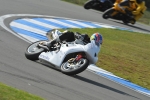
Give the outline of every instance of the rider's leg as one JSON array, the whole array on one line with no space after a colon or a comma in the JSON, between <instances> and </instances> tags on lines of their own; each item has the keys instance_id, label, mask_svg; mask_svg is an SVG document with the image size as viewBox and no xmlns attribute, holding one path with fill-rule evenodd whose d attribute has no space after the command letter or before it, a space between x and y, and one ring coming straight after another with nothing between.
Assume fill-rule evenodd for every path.
<instances>
[{"instance_id":1,"label":"rider's leg","mask_svg":"<svg viewBox=\"0 0 150 100\"><path fill-rule=\"evenodd\" d=\"M65 41L64 40L68 42L74 41L75 39L74 33L72 32L66 31L68 32L63 33L63 34L56 38L51 41L45 43L45 46L46 44L49 48L54 44L61 41Z\"/></svg>"},{"instance_id":2,"label":"rider's leg","mask_svg":"<svg viewBox=\"0 0 150 100\"><path fill-rule=\"evenodd\" d=\"M132 13L132 12L127 9L125 9L125 10L127 17L130 17L128 18L133 19L134 17Z\"/></svg>"},{"instance_id":3,"label":"rider's leg","mask_svg":"<svg viewBox=\"0 0 150 100\"><path fill-rule=\"evenodd\" d=\"M51 41L50 41L46 43L47 47L49 47L49 48L54 44L58 42L60 42L60 41L59 37L56 37L56 38Z\"/></svg>"}]
</instances>

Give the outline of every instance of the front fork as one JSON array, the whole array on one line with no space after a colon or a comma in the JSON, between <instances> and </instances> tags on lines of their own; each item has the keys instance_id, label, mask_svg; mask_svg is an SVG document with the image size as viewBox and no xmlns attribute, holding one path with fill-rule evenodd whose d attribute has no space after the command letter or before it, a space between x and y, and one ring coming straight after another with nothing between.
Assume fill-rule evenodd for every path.
<instances>
[{"instance_id":1,"label":"front fork","mask_svg":"<svg viewBox=\"0 0 150 100\"><path fill-rule=\"evenodd\" d=\"M78 61L84 56L80 53L76 56L75 60Z\"/></svg>"},{"instance_id":2,"label":"front fork","mask_svg":"<svg viewBox=\"0 0 150 100\"><path fill-rule=\"evenodd\" d=\"M70 63L75 63L79 61L83 56L83 55L84 54L81 53L77 54L78 55L74 58L71 58L69 62Z\"/></svg>"}]
</instances>

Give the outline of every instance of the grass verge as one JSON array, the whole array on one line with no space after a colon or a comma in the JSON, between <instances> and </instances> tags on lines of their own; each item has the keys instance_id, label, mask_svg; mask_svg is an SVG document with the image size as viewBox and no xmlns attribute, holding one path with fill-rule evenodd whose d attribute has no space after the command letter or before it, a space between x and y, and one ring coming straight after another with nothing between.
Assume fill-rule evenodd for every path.
<instances>
[{"instance_id":1,"label":"grass verge","mask_svg":"<svg viewBox=\"0 0 150 100\"><path fill-rule=\"evenodd\" d=\"M1 83L0 84L0 100L45 100L37 96L35 96L23 91L10 87Z\"/></svg>"}]
</instances>

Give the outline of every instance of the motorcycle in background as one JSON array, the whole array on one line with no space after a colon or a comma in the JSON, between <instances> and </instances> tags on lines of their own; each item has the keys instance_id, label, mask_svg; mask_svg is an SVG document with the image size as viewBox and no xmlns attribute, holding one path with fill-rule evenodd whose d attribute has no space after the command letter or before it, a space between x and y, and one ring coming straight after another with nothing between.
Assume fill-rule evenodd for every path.
<instances>
[{"instance_id":1,"label":"motorcycle in background","mask_svg":"<svg viewBox=\"0 0 150 100\"><path fill-rule=\"evenodd\" d=\"M111 18L114 19L123 21L124 24L129 24L127 23L135 24L136 23L136 19L135 21L134 16L127 12L133 11L131 10L135 9L128 6L124 6L120 7L118 4L114 4L114 6L113 7L108 9L103 13L102 17L105 19Z\"/></svg>"},{"instance_id":2,"label":"motorcycle in background","mask_svg":"<svg viewBox=\"0 0 150 100\"><path fill-rule=\"evenodd\" d=\"M89 1L85 2L84 7L86 9L92 9L97 10L103 12L108 9L112 7L114 2L114 0L87 0Z\"/></svg>"}]
</instances>

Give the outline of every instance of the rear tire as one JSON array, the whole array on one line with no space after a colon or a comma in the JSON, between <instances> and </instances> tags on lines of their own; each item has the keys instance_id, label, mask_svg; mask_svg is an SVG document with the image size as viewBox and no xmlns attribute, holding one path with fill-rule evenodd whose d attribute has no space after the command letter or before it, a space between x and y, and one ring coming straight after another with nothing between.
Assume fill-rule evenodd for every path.
<instances>
[{"instance_id":1,"label":"rear tire","mask_svg":"<svg viewBox=\"0 0 150 100\"><path fill-rule=\"evenodd\" d=\"M107 10L103 13L102 17L105 19L111 18L111 15L114 11L115 10L111 8Z\"/></svg>"},{"instance_id":2,"label":"rear tire","mask_svg":"<svg viewBox=\"0 0 150 100\"><path fill-rule=\"evenodd\" d=\"M80 73L85 70L88 66L89 65L89 61L87 59L83 58L82 58L75 64L71 64L67 61L61 65L61 69L62 73L69 75L74 75ZM72 66L74 67L71 67Z\"/></svg>"},{"instance_id":3,"label":"rear tire","mask_svg":"<svg viewBox=\"0 0 150 100\"><path fill-rule=\"evenodd\" d=\"M130 20L122 20L124 24L126 24L130 23L134 25L136 22L136 20L134 19Z\"/></svg>"},{"instance_id":4,"label":"rear tire","mask_svg":"<svg viewBox=\"0 0 150 100\"><path fill-rule=\"evenodd\" d=\"M125 25L126 25L130 22L129 21L125 20L122 20Z\"/></svg>"},{"instance_id":5,"label":"rear tire","mask_svg":"<svg viewBox=\"0 0 150 100\"><path fill-rule=\"evenodd\" d=\"M133 19L129 22L133 25L137 22L135 21L137 20Z\"/></svg>"},{"instance_id":6,"label":"rear tire","mask_svg":"<svg viewBox=\"0 0 150 100\"><path fill-rule=\"evenodd\" d=\"M42 41L38 41L36 42L35 42L29 45L26 50L25 53L25 57L28 59L33 61L38 60L39 55L44 51L44 49L37 46L39 43L40 42Z\"/></svg>"}]
</instances>

